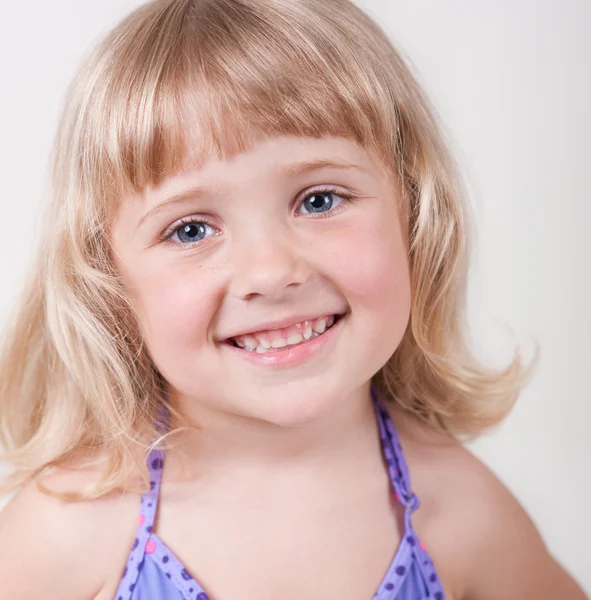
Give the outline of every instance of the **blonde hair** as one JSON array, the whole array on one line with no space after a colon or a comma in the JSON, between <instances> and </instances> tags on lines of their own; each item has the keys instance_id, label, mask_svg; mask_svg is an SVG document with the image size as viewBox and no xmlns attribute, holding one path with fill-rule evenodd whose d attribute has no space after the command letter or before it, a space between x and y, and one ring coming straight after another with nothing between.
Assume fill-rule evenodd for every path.
<instances>
[{"instance_id":1,"label":"blonde hair","mask_svg":"<svg viewBox=\"0 0 591 600\"><path fill-rule=\"evenodd\" d=\"M146 467L135 451L146 450L157 436L154 422L165 384L144 347L131 304L114 267L109 244L109 222L123 195L158 183L188 163L195 164L209 155L224 159L230 152L246 149L256 135L345 136L376 153L401 184L408 206L409 259L412 290L411 319L400 346L373 380L381 393L429 426L453 436L474 435L500 421L507 414L532 371L517 351L509 365L499 372L480 364L468 344L465 304L470 239L469 212L462 184L433 110L401 55L396 51L382 30L349 0L155 0L136 9L104 39L80 69L70 88L54 145L51 198L44 235L18 310L6 335L0 362L0 442L14 471L3 487L9 491L47 472L50 467L88 459L100 451L107 467L101 483L76 497L94 497L118 488L136 468L147 481ZM187 119L198 136L186 144Z\"/></svg>"}]
</instances>

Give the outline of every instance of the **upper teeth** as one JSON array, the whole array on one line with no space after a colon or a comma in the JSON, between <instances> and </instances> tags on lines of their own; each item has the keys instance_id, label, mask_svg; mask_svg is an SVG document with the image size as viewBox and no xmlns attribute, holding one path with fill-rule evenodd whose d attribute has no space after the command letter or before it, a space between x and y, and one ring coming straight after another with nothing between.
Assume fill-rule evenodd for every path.
<instances>
[{"instance_id":1,"label":"upper teeth","mask_svg":"<svg viewBox=\"0 0 591 600\"><path fill-rule=\"evenodd\" d=\"M322 317L313 321L305 321L291 326L282 330L270 331L234 337L234 341L238 346L251 352L262 353L298 344L311 339L320 335L328 328L332 326L335 320L334 316Z\"/></svg>"}]
</instances>

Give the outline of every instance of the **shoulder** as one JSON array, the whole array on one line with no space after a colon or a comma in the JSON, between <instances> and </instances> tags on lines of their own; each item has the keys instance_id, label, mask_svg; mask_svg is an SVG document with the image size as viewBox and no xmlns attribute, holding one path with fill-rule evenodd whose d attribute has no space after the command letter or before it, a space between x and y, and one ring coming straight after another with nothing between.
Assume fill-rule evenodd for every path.
<instances>
[{"instance_id":1,"label":"shoulder","mask_svg":"<svg viewBox=\"0 0 591 600\"><path fill-rule=\"evenodd\" d=\"M38 597L50 599L100 598L105 582L112 578L113 570L122 571L126 556L133 539L136 520L133 516L139 505L138 495L112 494L99 499L75 502L67 502L41 492L35 483L31 482L20 490L0 513L0 579L2 583L0 600L13 600ZM95 474L79 472L58 471L45 481L50 489L62 492L72 491L90 483Z\"/></svg>"},{"instance_id":2,"label":"shoulder","mask_svg":"<svg viewBox=\"0 0 591 600\"><path fill-rule=\"evenodd\" d=\"M394 416L408 462L414 490L420 499L422 506L413 516L413 524L427 545L434 561L440 570L444 584L456 599L482 600L536 598L543 599L568 598L584 600L584 595L549 553L534 523L513 495L490 470L461 444L442 435L429 431L408 417L395 412Z\"/></svg>"}]
</instances>

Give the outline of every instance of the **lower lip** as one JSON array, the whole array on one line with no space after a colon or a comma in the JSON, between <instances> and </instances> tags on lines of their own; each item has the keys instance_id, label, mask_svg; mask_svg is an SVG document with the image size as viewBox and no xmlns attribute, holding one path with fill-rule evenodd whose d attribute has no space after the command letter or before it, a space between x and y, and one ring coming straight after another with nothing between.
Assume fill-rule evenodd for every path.
<instances>
[{"instance_id":1,"label":"lower lip","mask_svg":"<svg viewBox=\"0 0 591 600\"><path fill-rule=\"evenodd\" d=\"M343 322L346 317L342 315L336 323L321 335L291 348L274 352L260 353L252 352L227 344L222 344L228 349L236 353L242 358L253 364L263 366L277 368L289 368L297 366L309 360L320 352L337 337L341 330Z\"/></svg>"}]
</instances>

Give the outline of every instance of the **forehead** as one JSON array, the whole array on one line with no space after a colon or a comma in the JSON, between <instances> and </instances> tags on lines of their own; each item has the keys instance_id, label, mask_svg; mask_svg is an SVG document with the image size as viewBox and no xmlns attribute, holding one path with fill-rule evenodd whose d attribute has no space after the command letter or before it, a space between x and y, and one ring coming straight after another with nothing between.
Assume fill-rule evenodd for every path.
<instances>
[{"instance_id":1,"label":"forehead","mask_svg":"<svg viewBox=\"0 0 591 600\"><path fill-rule=\"evenodd\" d=\"M187 163L186 168L166 178L157 185L149 185L141 192L128 195L115 214L114 228L125 227L139 228L153 222L154 217L166 215L199 205L218 206L218 200L227 208L227 202L243 196L246 189L254 198L262 190L271 198L277 193L299 193L304 186L321 183L343 185L359 194L366 193L397 196L397 190L390 172L376 154L364 148L352 139L335 137L319 138L307 138L295 136L276 136L258 140L242 151L234 153L224 158L212 157L196 163Z\"/></svg>"},{"instance_id":2,"label":"forehead","mask_svg":"<svg viewBox=\"0 0 591 600\"><path fill-rule=\"evenodd\" d=\"M373 151L364 148L354 140L340 137L313 138L297 136L276 136L258 139L242 150L223 157L214 156L202 157L197 161L186 160L182 169L172 174L156 184L149 184L142 192L132 193L126 197L133 200L137 210L149 211L161 202L172 199L179 201L209 196L214 197L230 191L234 193L250 185L273 187L307 182L310 174L321 173L331 177L338 173L341 179L347 178L349 182L390 181L390 174L385 165Z\"/></svg>"},{"instance_id":3,"label":"forehead","mask_svg":"<svg viewBox=\"0 0 591 600\"><path fill-rule=\"evenodd\" d=\"M334 130L324 126L321 116L316 124L318 131L314 132L284 125L280 128L271 127L264 123L252 123L246 114L234 114L233 118L224 120L224 127L215 127L202 115L196 115L184 106L184 118L180 118L176 126L169 125L167 129L159 128L150 137L150 150L144 153L134 151L130 157L122 157L120 164L127 165L127 171L119 173L119 193L112 195L121 201L131 195L142 195L148 190L161 188L170 181L191 174L209 178L224 178L230 173L244 177L252 175L253 170L284 175L303 170L302 163L310 163L308 171L325 161L327 167L331 165L350 165L387 176L393 165L389 161L393 158L384 153L377 143L369 143L359 139L345 127ZM131 146L137 146L137 142L132 142Z\"/></svg>"},{"instance_id":4,"label":"forehead","mask_svg":"<svg viewBox=\"0 0 591 600\"><path fill-rule=\"evenodd\" d=\"M245 147L220 157L216 155L202 156L193 161L188 155L180 172L191 172L207 177L214 177L218 174L223 175L229 172L246 175L250 175L253 169L271 174L287 176L322 168L349 168L369 172L385 172L385 165L372 149L366 149L353 139L344 137L329 136L318 138L290 135L277 135L265 137L261 136L253 140Z\"/></svg>"}]
</instances>

